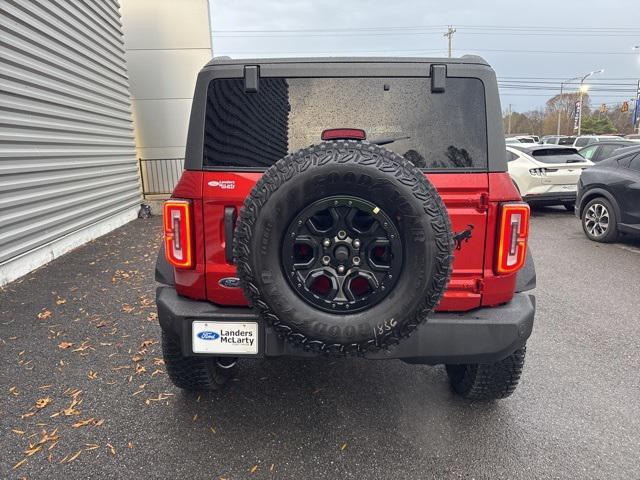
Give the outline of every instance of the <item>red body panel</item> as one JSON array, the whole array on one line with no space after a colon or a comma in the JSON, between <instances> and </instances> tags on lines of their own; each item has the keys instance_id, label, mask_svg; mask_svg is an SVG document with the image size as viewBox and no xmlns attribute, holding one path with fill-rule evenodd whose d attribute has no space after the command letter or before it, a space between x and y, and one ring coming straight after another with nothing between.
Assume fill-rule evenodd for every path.
<instances>
[{"instance_id":1,"label":"red body panel","mask_svg":"<svg viewBox=\"0 0 640 480\"><path fill-rule=\"evenodd\" d=\"M459 232L473 224L472 237L455 252L453 274L447 290L438 308L442 311L466 311L484 305L494 305L511 300L515 287L515 274L497 277L493 271L498 219L499 202L519 200L519 196L507 173L444 173L427 175L447 205L454 232ZM241 289L224 287L219 283L222 278L237 276L234 265L227 263L225 257L225 244L223 223L225 207L234 207L239 211L244 201L262 173L222 172L194 172L186 171L172 195L176 198L189 198L194 200L194 219L196 266L193 270L176 270L176 287L179 294L194 298L205 299L220 305L239 306L248 304Z\"/></svg>"}]
</instances>

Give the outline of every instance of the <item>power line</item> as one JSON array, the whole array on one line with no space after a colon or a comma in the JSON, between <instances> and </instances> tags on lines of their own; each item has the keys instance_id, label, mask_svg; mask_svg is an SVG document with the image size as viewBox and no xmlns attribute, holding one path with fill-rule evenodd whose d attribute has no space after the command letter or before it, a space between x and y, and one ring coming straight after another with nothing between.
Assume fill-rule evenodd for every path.
<instances>
[{"instance_id":1,"label":"power line","mask_svg":"<svg viewBox=\"0 0 640 480\"><path fill-rule=\"evenodd\" d=\"M324 37L328 36L337 37L359 37L382 36L401 36L424 35L439 35L441 32L433 31L416 31L393 31L381 32L377 31L365 32L333 32L329 31L313 33L291 32L293 33L260 33L256 31L248 31L244 33L222 33L214 31L213 34L214 38L278 38L293 37L297 38L316 37ZM586 37L636 37L640 34L632 31L624 32L593 32L575 31L539 32L513 31L466 31L462 28L458 33L462 35L491 35L514 36L542 36L573 37L577 36Z\"/></svg>"},{"instance_id":2,"label":"power line","mask_svg":"<svg viewBox=\"0 0 640 480\"><path fill-rule=\"evenodd\" d=\"M339 54L346 55L352 53L409 53L432 52L440 52L444 49L381 49L377 50L345 50L339 51L335 50L327 51L310 51L306 50L288 51L226 51L224 55L246 55L250 54L265 55L284 55L288 54L311 55L327 54L325 55ZM540 50L504 49L478 48L468 49L452 49L452 51L469 53L470 52L510 53L527 54L549 54L572 55L578 54L593 55L615 55L632 56L637 54L630 52L596 51L574 51ZM449 35L446 32L445 36Z\"/></svg>"},{"instance_id":3,"label":"power line","mask_svg":"<svg viewBox=\"0 0 640 480\"><path fill-rule=\"evenodd\" d=\"M329 34L333 33L370 32L400 31L417 30L432 30L438 32L449 25L423 25L421 26L387 26L365 27L325 28L276 29L212 29L213 33L310 33L318 33ZM485 25L458 25L458 27L470 30L478 30L516 32L524 31L541 32L545 33L550 32L573 33L571 32L602 33L600 32L615 34L622 33L636 33L640 32L640 28L633 26L592 27L544 26L507 26Z\"/></svg>"}]
</instances>

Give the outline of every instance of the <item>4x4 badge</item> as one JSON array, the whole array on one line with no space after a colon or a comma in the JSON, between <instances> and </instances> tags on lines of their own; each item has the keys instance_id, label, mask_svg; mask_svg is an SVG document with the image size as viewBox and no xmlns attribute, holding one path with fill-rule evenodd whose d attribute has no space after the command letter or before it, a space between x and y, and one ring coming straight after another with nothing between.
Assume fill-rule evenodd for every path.
<instances>
[{"instance_id":1,"label":"4x4 badge","mask_svg":"<svg viewBox=\"0 0 640 480\"><path fill-rule=\"evenodd\" d=\"M233 180L213 180L208 182L208 185L215 188L228 189L235 189L235 181Z\"/></svg>"},{"instance_id":2,"label":"4x4 badge","mask_svg":"<svg viewBox=\"0 0 640 480\"><path fill-rule=\"evenodd\" d=\"M219 280L219 285L226 288L238 288L240 287L240 283L239 278L235 277L227 277Z\"/></svg>"}]
</instances>

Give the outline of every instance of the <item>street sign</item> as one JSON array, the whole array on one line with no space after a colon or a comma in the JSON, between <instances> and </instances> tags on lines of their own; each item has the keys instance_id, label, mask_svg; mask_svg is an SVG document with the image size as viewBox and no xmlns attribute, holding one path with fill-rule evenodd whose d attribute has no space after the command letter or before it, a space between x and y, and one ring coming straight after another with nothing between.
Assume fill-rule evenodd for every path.
<instances>
[{"instance_id":1,"label":"street sign","mask_svg":"<svg viewBox=\"0 0 640 480\"><path fill-rule=\"evenodd\" d=\"M575 115L574 126L574 130L578 130L579 126L580 113L581 109L581 102L576 100L575 105Z\"/></svg>"}]
</instances>

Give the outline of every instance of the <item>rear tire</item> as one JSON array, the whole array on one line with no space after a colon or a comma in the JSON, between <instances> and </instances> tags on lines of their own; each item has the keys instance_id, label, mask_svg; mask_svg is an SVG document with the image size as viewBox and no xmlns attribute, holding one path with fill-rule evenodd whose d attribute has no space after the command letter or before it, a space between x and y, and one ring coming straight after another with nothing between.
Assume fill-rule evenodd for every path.
<instances>
[{"instance_id":1,"label":"rear tire","mask_svg":"<svg viewBox=\"0 0 640 480\"><path fill-rule=\"evenodd\" d=\"M220 359L213 357L187 357L183 356L178 339L163 331L162 334L162 344L163 356L167 373L171 381L177 387L189 391L199 391L216 390L226 383L233 373L235 366L231 366L228 368L222 368L218 363Z\"/></svg>"},{"instance_id":2,"label":"rear tire","mask_svg":"<svg viewBox=\"0 0 640 480\"><path fill-rule=\"evenodd\" d=\"M613 242L618 238L617 227L617 220L615 211L611 203L603 197L598 197L589 201L583 209L581 217L581 221L584 233L590 240L603 243L608 243Z\"/></svg>"},{"instance_id":3,"label":"rear tire","mask_svg":"<svg viewBox=\"0 0 640 480\"><path fill-rule=\"evenodd\" d=\"M524 364L526 347L523 347L501 361L490 364L476 364L446 365L446 369L452 389L463 398L472 400L489 401L509 397L515 390L521 377Z\"/></svg>"}]
</instances>

